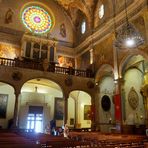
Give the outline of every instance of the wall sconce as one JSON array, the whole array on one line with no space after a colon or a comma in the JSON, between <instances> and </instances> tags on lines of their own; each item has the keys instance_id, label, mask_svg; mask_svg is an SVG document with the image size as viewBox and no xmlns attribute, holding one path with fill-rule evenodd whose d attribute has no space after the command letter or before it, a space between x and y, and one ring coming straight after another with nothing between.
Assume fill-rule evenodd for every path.
<instances>
[{"instance_id":1,"label":"wall sconce","mask_svg":"<svg viewBox=\"0 0 148 148\"><path fill-rule=\"evenodd\" d=\"M143 116L141 114L140 117L141 121L143 118Z\"/></svg>"},{"instance_id":2,"label":"wall sconce","mask_svg":"<svg viewBox=\"0 0 148 148\"><path fill-rule=\"evenodd\" d=\"M98 82L95 83L97 87L99 84Z\"/></svg>"},{"instance_id":3,"label":"wall sconce","mask_svg":"<svg viewBox=\"0 0 148 148\"><path fill-rule=\"evenodd\" d=\"M111 116L109 119L109 123L111 124L112 120Z\"/></svg>"}]
</instances>

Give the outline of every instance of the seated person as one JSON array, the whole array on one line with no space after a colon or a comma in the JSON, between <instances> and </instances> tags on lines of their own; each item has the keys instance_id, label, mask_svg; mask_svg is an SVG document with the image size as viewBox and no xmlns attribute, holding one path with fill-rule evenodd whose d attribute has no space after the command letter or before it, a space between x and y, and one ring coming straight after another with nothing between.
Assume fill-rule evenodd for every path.
<instances>
[{"instance_id":1,"label":"seated person","mask_svg":"<svg viewBox=\"0 0 148 148\"><path fill-rule=\"evenodd\" d=\"M45 134L50 134L50 130L51 132L50 128L50 124L48 123L45 127Z\"/></svg>"},{"instance_id":2,"label":"seated person","mask_svg":"<svg viewBox=\"0 0 148 148\"><path fill-rule=\"evenodd\" d=\"M64 129L64 137L68 139L70 138L69 133L69 129L67 124L65 124Z\"/></svg>"},{"instance_id":3,"label":"seated person","mask_svg":"<svg viewBox=\"0 0 148 148\"><path fill-rule=\"evenodd\" d=\"M63 133L63 129L60 127L58 130L59 135L60 137Z\"/></svg>"}]
</instances>

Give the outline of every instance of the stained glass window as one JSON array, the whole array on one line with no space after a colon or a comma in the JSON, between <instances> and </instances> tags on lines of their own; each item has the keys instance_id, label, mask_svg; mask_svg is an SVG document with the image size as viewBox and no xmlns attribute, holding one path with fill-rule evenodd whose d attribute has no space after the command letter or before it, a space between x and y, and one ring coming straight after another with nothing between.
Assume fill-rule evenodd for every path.
<instances>
[{"instance_id":1,"label":"stained glass window","mask_svg":"<svg viewBox=\"0 0 148 148\"><path fill-rule=\"evenodd\" d=\"M26 8L25 8L22 14L22 19L23 23L30 31L35 33L39 33L39 34L48 32L51 28L52 26L52 22L53 24L51 17L47 11L46 11L42 8L38 6L31 6Z\"/></svg>"},{"instance_id":2,"label":"stained glass window","mask_svg":"<svg viewBox=\"0 0 148 148\"><path fill-rule=\"evenodd\" d=\"M99 8L99 17L100 19L103 18L104 14L104 5L102 4Z\"/></svg>"},{"instance_id":3,"label":"stained glass window","mask_svg":"<svg viewBox=\"0 0 148 148\"><path fill-rule=\"evenodd\" d=\"M81 33L84 34L86 30L86 21L83 21L81 25Z\"/></svg>"}]
</instances>

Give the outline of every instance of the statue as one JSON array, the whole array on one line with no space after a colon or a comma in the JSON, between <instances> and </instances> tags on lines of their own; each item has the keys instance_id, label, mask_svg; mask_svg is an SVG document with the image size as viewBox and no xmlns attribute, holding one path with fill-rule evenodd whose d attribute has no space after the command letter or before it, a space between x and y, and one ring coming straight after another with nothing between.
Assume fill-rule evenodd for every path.
<instances>
[{"instance_id":1,"label":"statue","mask_svg":"<svg viewBox=\"0 0 148 148\"><path fill-rule=\"evenodd\" d=\"M63 22L60 26L60 34L62 37L66 37L66 28L64 23Z\"/></svg>"},{"instance_id":2,"label":"statue","mask_svg":"<svg viewBox=\"0 0 148 148\"><path fill-rule=\"evenodd\" d=\"M7 24L12 23L12 19L14 12L9 8L5 15L5 24Z\"/></svg>"}]
</instances>

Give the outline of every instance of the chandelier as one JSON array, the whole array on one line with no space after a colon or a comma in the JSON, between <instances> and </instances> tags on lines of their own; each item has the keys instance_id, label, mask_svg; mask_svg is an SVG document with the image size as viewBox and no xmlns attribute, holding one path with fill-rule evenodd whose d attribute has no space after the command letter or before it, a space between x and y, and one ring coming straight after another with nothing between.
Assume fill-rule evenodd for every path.
<instances>
[{"instance_id":1,"label":"chandelier","mask_svg":"<svg viewBox=\"0 0 148 148\"><path fill-rule=\"evenodd\" d=\"M134 48L138 47L144 43L144 39L143 38L139 32L133 24L129 22L127 14L127 4L126 0L125 1L125 9L126 17L126 21L124 25L122 27L118 32L115 30L116 38L115 43L114 41L115 47L116 47L120 49ZM115 8L114 10L114 18L115 16ZM114 20L114 25L116 25L115 22ZM114 1L113 6L115 3Z\"/></svg>"}]
</instances>

